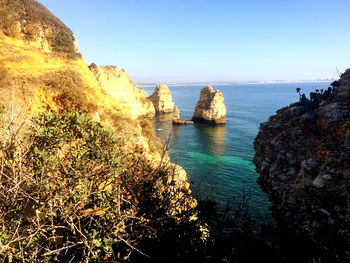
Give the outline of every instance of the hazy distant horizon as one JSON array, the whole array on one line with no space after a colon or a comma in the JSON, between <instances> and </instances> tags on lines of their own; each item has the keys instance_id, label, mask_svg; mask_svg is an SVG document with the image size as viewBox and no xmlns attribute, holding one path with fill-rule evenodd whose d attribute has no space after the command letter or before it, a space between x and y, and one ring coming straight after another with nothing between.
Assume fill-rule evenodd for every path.
<instances>
[{"instance_id":1,"label":"hazy distant horizon","mask_svg":"<svg viewBox=\"0 0 350 263\"><path fill-rule=\"evenodd\" d=\"M154 86L161 83L167 84L168 86L185 85L194 85L192 86L201 85L220 85L241 84L263 84L294 83L318 83L331 82L337 79L319 79L317 80L281 80L259 81L200 81L196 82L178 81L172 81L174 82L166 81L149 81L151 82L143 81L134 81L134 85L142 87L143 86Z\"/></svg>"}]
</instances>

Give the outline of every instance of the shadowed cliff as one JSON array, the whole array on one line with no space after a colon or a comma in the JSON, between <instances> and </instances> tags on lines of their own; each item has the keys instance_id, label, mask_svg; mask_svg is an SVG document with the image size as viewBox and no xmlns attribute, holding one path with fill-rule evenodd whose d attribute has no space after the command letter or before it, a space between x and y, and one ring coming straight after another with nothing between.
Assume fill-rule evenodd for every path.
<instances>
[{"instance_id":1,"label":"shadowed cliff","mask_svg":"<svg viewBox=\"0 0 350 263\"><path fill-rule=\"evenodd\" d=\"M350 118L349 114L350 104L350 71L349 69L327 89L310 93L310 99L301 96L300 101L277 111L276 115L270 117L268 121L261 124L259 133L254 141L255 151L254 162L256 166L256 170L260 175L258 182L263 190L267 193L272 204L271 209L279 225L290 229L296 232L305 234L313 241L320 250L319 254L323 255L324 260L333 260L338 257L341 263L349 260L350 242L349 235L350 219Z\"/></svg>"}]
</instances>

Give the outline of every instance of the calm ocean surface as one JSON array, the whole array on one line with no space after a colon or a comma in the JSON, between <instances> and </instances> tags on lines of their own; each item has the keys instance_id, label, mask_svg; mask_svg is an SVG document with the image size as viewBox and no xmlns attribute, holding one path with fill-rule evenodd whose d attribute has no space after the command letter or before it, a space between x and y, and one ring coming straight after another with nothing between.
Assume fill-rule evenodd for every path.
<instances>
[{"instance_id":1,"label":"calm ocean surface","mask_svg":"<svg viewBox=\"0 0 350 263\"><path fill-rule=\"evenodd\" d=\"M212 85L214 89L220 89L224 95L224 100L227 110L227 125L212 126L201 124L182 126L171 126L171 116L161 116L153 119L157 135L164 141L171 135L169 146L169 153L171 160L185 169L191 182L191 187L194 193L203 197L208 197L217 201L220 206L225 207L228 200L234 205L240 200L244 188L250 192L251 198L249 204L250 210L255 220L259 223L271 222L271 216L268 209L269 201L256 182L258 175L255 171L255 167L252 161L254 154L253 141L258 132L260 123L267 121L269 116L273 115L275 111L294 102L298 101L299 96L296 92L296 88L300 87L302 92L308 96L309 92L315 89L326 89L330 83L320 82L321 83L253 84ZM175 105L179 107L181 120L190 120L199 97L200 91L205 85L200 86L169 86ZM153 92L155 87L143 87L150 96Z\"/></svg>"}]
</instances>

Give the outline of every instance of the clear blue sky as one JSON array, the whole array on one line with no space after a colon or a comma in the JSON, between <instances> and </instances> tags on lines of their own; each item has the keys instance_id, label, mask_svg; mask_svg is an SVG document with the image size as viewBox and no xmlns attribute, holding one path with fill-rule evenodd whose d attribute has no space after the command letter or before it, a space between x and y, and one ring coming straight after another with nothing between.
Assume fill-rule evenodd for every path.
<instances>
[{"instance_id":1,"label":"clear blue sky","mask_svg":"<svg viewBox=\"0 0 350 263\"><path fill-rule=\"evenodd\" d=\"M135 81L154 81L158 82L183 81L227 81L250 80L291 80L329 78L334 76L336 65L341 72L350 66L350 0L226 0L76 0L39 0L66 24L70 27L77 37L81 47L80 51L88 63L94 62L99 65L114 65L124 68Z\"/></svg>"}]
</instances>

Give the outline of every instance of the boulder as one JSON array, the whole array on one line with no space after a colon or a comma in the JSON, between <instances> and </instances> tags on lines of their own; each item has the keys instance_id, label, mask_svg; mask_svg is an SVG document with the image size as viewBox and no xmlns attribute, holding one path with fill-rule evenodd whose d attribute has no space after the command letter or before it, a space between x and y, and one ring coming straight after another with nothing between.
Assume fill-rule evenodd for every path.
<instances>
[{"instance_id":1,"label":"boulder","mask_svg":"<svg viewBox=\"0 0 350 263\"><path fill-rule=\"evenodd\" d=\"M160 114L167 113L172 113L174 109L174 102L173 102L171 93L166 84L160 84L158 85L157 85L155 90L154 92L149 98L152 102L154 106L156 113Z\"/></svg>"},{"instance_id":2,"label":"boulder","mask_svg":"<svg viewBox=\"0 0 350 263\"><path fill-rule=\"evenodd\" d=\"M226 108L224 104L224 98L222 92L219 90L214 90L211 86L207 86L201 90L199 100L195 108L193 116L191 121L213 124L221 124L226 123Z\"/></svg>"}]
</instances>

